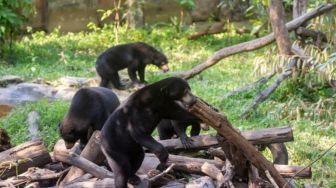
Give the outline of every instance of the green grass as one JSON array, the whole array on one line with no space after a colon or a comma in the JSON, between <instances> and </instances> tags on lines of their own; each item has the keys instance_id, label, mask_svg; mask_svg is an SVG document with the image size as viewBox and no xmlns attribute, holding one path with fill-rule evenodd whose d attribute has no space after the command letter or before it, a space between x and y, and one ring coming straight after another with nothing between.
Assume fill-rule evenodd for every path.
<instances>
[{"instance_id":1,"label":"green grass","mask_svg":"<svg viewBox=\"0 0 336 188\"><path fill-rule=\"evenodd\" d=\"M335 115L334 95L323 89L313 92L309 90L304 86L291 81L285 81L273 95L270 99L260 105L258 109L247 119L240 118L240 114L252 100L256 93L265 86L227 98L223 98L224 94L247 83L257 80L259 76L253 75L254 59L263 55L270 47L266 48L252 52L239 54L223 59L216 65L196 76L189 81L193 92L225 113L234 126L244 130L288 125L293 128L295 141L287 144L289 152L291 165L307 165L318 157L320 153L336 142L336 134L334 121ZM89 77L96 74L87 70L94 67L96 57L105 49L118 43L141 41L148 42L165 53L168 57L171 70L170 74L163 74L155 66L148 66L146 74L147 81L152 82L188 69L204 61L209 56L218 49L252 39L248 34L244 36L225 34L220 34L204 37L198 40L192 41L187 40L188 31L178 32L168 27L160 28L153 27L140 30L128 30L121 28L119 35L119 42L115 42L115 36L111 28L107 27L96 32L61 35L56 31L48 35L40 32L25 37L19 42L15 44L15 65L0 65L0 75L12 74L21 76L28 81L41 76L47 80L54 80L64 76L78 76ZM24 106L16 108L10 115L0 120L0 127L4 127L9 133L14 144L19 144L27 140L27 127L26 123L27 115L30 111L35 110L41 114L40 131L50 150L59 136L57 126L70 104L59 101L48 103L47 99L36 103L30 103ZM302 182L309 182L322 187L336 187L336 153L335 148L313 166L313 178ZM326 102L318 107L317 103L319 99L332 102Z\"/></svg>"}]
</instances>

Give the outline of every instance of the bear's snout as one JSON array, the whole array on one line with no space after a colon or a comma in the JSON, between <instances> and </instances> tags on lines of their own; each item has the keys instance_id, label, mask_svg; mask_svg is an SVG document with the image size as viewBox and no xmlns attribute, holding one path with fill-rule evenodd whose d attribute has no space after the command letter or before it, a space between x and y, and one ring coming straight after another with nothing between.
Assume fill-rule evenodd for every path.
<instances>
[{"instance_id":1,"label":"bear's snout","mask_svg":"<svg viewBox=\"0 0 336 188\"><path fill-rule=\"evenodd\" d=\"M165 65L160 66L160 69L164 71L162 72L168 72L169 71L169 67L168 64L163 64Z\"/></svg>"},{"instance_id":2,"label":"bear's snout","mask_svg":"<svg viewBox=\"0 0 336 188\"><path fill-rule=\"evenodd\" d=\"M189 106L195 103L196 101L196 97L189 92L188 92L183 96L182 101L182 102L188 106Z\"/></svg>"}]
</instances>

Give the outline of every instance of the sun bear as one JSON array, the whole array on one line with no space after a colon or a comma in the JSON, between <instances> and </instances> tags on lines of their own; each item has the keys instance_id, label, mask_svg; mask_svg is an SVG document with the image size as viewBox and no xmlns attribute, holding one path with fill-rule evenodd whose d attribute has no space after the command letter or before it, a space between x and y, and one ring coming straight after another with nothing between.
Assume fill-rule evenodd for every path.
<instances>
[{"instance_id":1,"label":"sun bear","mask_svg":"<svg viewBox=\"0 0 336 188\"><path fill-rule=\"evenodd\" d=\"M79 138L80 143L83 147L87 143L91 136L94 130L100 130L108 117L120 104L118 97L111 90L101 87L93 87L89 88L83 88L78 90L74 96L68 111L59 125L59 131L62 138L63 138L68 149L72 147Z\"/></svg>"},{"instance_id":2,"label":"sun bear","mask_svg":"<svg viewBox=\"0 0 336 188\"><path fill-rule=\"evenodd\" d=\"M119 76L118 71L122 69L127 68L129 77L134 85L138 87L142 87L146 84L145 77L145 68L148 64L152 64L158 66L165 72L169 71L168 61L165 55L157 50L153 47L145 43L141 42L137 42L133 43L130 43L118 45L110 48L105 51L97 58L96 65L96 70L101 79L100 87L108 87L108 83L111 82L115 88L120 89L124 89L127 87L121 83ZM139 79L138 79L137 75L138 73Z\"/></svg>"},{"instance_id":3,"label":"sun bear","mask_svg":"<svg viewBox=\"0 0 336 188\"><path fill-rule=\"evenodd\" d=\"M144 87L134 93L109 116L103 127L101 132L102 140L101 148L104 154L107 159L108 163L115 175L115 184L116 188L123 188L127 187L127 181L132 184L136 184L140 183L140 178L135 174L143 162L144 156L143 146L147 148L155 154L159 158L160 162L158 168L162 169L168 158L168 153L162 145L151 136L152 132L156 127L161 119L171 119L175 120L188 121L194 119L175 101L179 101L188 106L197 100L191 93L188 83L183 79L175 77L170 77Z\"/></svg>"}]
</instances>

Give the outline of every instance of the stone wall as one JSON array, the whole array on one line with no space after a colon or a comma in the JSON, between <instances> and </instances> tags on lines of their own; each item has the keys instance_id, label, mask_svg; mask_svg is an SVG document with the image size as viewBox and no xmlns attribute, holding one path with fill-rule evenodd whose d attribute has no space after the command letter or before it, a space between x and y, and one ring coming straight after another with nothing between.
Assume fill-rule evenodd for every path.
<instances>
[{"instance_id":1,"label":"stone wall","mask_svg":"<svg viewBox=\"0 0 336 188\"><path fill-rule=\"evenodd\" d=\"M104 24L100 20L101 14L96 12L99 9L113 9L115 8L114 4L120 0L35 0L35 4L37 12L31 19L31 24L35 29L42 30L49 32L58 27L60 27L61 32L76 32L84 30L87 30L87 24L92 22L98 25ZM176 17L180 19L182 14L183 21L188 24L195 22L222 21L225 19L229 19L235 21L240 21L243 17L243 12L248 6L248 1L240 0L235 1L227 0L227 2L218 0L194 0L195 6L193 10L185 10L176 0L144 0L144 3L142 7L143 13L143 19L144 23L170 22L172 17ZM111 16L110 19L104 22L112 22L114 16ZM125 0L121 0L121 4L125 7Z\"/></svg>"}]
</instances>

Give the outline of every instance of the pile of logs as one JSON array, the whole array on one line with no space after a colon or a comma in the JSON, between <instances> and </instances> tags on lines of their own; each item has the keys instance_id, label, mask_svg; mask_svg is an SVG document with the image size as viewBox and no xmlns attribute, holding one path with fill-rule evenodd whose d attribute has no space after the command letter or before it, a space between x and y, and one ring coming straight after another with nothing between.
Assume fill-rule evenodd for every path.
<instances>
[{"instance_id":1,"label":"pile of logs","mask_svg":"<svg viewBox=\"0 0 336 188\"><path fill-rule=\"evenodd\" d=\"M170 153L166 171L161 172L155 169L159 163L156 156L148 151L138 174L143 180L137 187L232 187L293 187L292 179L311 178L311 169L298 166L287 166L288 156L284 142L293 141L292 129L289 127L271 128L240 132L233 128L224 115L216 112L201 100L197 100L195 104L189 108L191 112L213 127L217 131L217 135L203 135L191 138L195 141L190 148L184 148L179 138L159 141ZM66 149L63 140L59 140L55 145L53 151L49 153L42 140L33 140L0 152L0 187L114 187L114 176L107 166L105 160L100 149L100 131L95 131L88 143L82 151L78 143L70 150ZM266 159L258 150L265 148L266 145L271 151L274 164Z\"/></svg>"}]
</instances>

